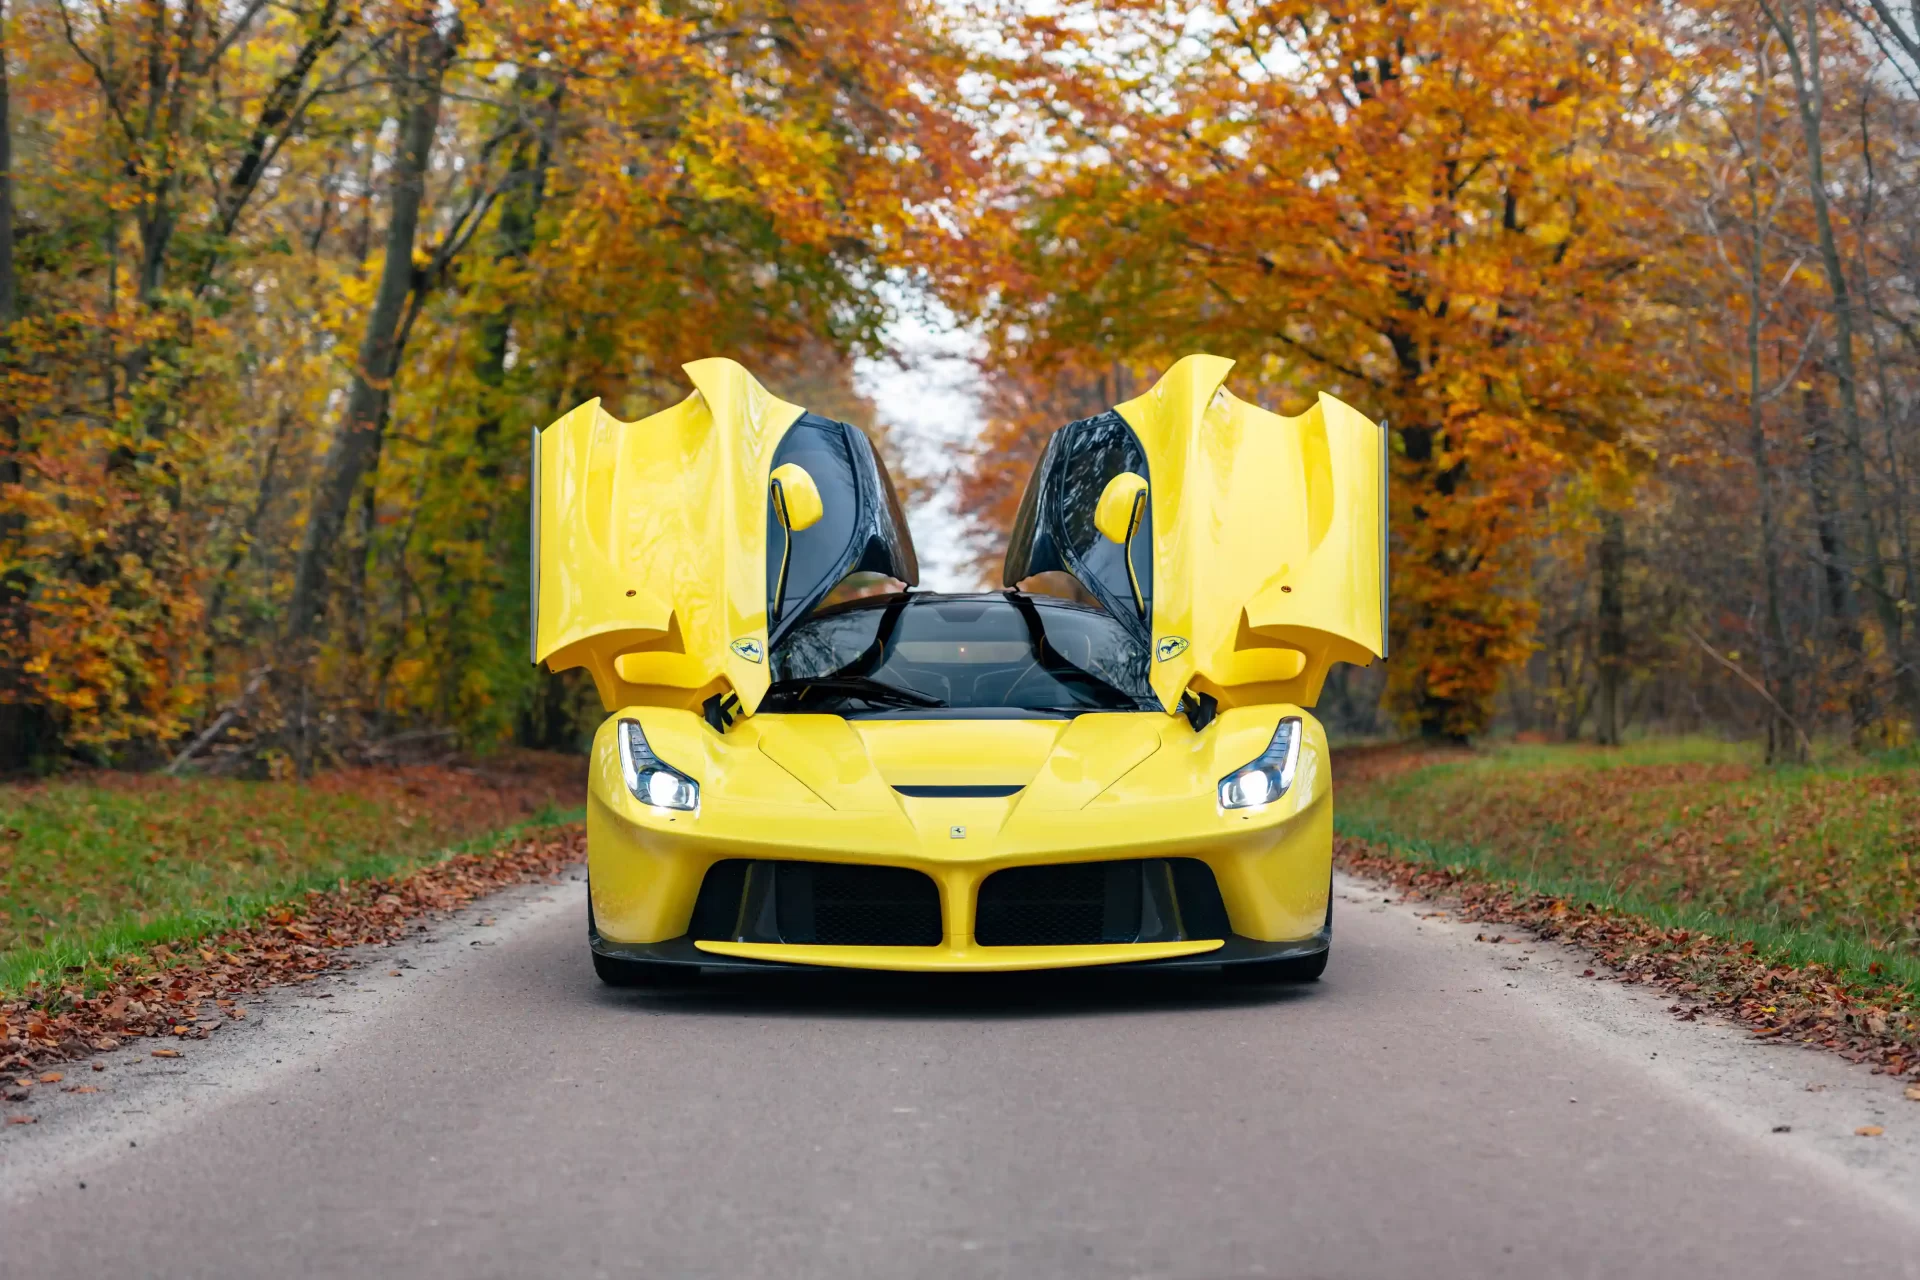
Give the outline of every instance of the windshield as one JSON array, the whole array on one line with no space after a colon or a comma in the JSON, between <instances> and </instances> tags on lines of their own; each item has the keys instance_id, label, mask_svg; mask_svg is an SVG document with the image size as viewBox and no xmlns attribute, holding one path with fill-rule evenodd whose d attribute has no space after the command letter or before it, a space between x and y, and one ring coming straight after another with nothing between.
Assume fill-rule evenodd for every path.
<instances>
[{"instance_id":1,"label":"windshield","mask_svg":"<svg viewBox=\"0 0 1920 1280\"><path fill-rule=\"evenodd\" d=\"M773 683L761 706L762 711L815 712L882 718L973 718L1159 709L1148 682L1148 653L1103 611L1067 602L1009 592L982 596L899 595L864 599L824 609L795 627L772 652Z\"/></svg>"}]
</instances>

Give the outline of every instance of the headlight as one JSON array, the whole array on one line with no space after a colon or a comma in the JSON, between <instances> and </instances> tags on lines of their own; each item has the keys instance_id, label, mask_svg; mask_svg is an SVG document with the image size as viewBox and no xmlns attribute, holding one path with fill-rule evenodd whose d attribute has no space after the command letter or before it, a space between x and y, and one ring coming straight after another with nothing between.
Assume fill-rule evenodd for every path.
<instances>
[{"instance_id":1,"label":"headlight","mask_svg":"<svg viewBox=\"0 0 1920 1280\"><path fill-rule=\"evenodd\" d=\"M616 727L622 769L626 786L635 798L650 806L685 811L697 810L699 801L699 786L695 781L666 764L653 754L637 721L623 718Z\"/></svg>"},{"instance_id":2,"label":"headlight","mask_svg":"<svg viewBox=\"0 0 1920 1280\"><path fill-rule=\"evenodd\" d=\"M1219 798L1221 807L1231 809L1255 807L1275 801L1287 791L1293 781L1303 727L1300 717L1288 717L1280 721L1269 746L1258 758L1222 779L1219 784Z\"/></svg>"}]
</instances>

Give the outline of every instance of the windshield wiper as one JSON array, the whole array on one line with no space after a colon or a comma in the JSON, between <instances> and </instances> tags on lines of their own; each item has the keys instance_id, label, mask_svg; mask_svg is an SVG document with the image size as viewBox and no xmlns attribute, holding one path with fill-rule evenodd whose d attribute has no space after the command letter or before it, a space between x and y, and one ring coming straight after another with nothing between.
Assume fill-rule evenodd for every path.
<instances>
[{"instance_id":1,"label":"windshield wiper","mask_svg":"<svg viewBox=\"0 0 1920 1280\"><path fill-rule=\"evenodd\" d=\"M770 695L776 692L792 695L796 704L804 701L815 690L861 699L877 705L924 707L942 707L946 705L942 699L916 690L907 689L863 676L829 676L811 679L794 679L780 682L768 690Z\"/></svg>"}]
</instances>

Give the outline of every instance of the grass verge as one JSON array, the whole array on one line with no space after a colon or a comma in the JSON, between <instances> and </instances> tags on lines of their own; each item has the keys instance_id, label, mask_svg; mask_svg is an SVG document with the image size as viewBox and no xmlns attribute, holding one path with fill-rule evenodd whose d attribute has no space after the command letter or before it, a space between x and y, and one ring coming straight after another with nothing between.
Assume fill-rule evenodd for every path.
<instances>
[{"instance_id":1,"label":"grass verge","mask_svg":"<svg viewBox=\"0 0 1920 1280\"><path fill-rule=\"evenodd\" d=\"M187 943L228 930L314 888L398 874L448 856L489 847L529 825L552 825L576 817L584 765L576 758L524 752L493 759L478 769L437 766L340 770L304 783L102 775L0 787L0 997L68 983L76 976L97 985L120 959L160 945Z\"/></svg>"},{"instance_id":2,"label":"grass verge","mask_svg":"<svg viewBox=\"0 0 1920 1280\"><path fill-rule=\"evenodd\" d=\"M390 877L340 881L275 904L256 917L191 943L158 944L120 958L94 982L69 974L56 987L36 986L19 999L0 999L0 1090L9 1104L27 1104L44 1088L93 1093L97 1086L63 1083L67 1064L90 1057L92 1072L106 1071L108 1063L97 1056L143 1038L162 1038L164 1047L149 1050L154 1057L177 1058L245 1016L244 997L276 984L302 982L355 964L354 949L396 941L409 932L428 929L428 918L456 909L512 884L552 879L584 857L583 824L533 831L481 851L467 851ZM23 1107L6 1115L8 1126L35 1123L36 1115Z\"/></svg>"}]
</instances>

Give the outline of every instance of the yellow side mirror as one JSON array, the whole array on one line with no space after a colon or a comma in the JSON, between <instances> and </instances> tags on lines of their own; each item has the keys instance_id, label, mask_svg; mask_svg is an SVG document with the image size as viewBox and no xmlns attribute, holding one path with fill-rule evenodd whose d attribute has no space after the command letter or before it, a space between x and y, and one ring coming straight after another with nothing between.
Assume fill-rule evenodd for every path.
<instances>
[{"instance_id":1,"label":"yellow side mirror","mask_svg":"<svg viewBox=\"0 0 1920 1280\"><path fill-rule=\"evenodd\" d=\"M1096 529L1110 541L1125 546L1136 531L1144 510L1148 484L1145 478L1133 472L1122 472L1108 482L1096 504L1094 522Z\"/></svg>"},{"instance_id":2,"label":"yellow side mirror","mask_svg":"<svg viewBox=\"0 0 1920 1280\"><path fill-rule=\"evenodd\" d=\"M803 531L819 521L824 511L823 500L815 481L805 469L793 462L777 467L770 475L770 495L776 515L783 527L794 532Z\"/></svg>"},{"instance_id":3,"label":"yellow side mirror","mask_svg":"<svg viewBox=\"0 0 1920 1280\"><path fill-rule=\"evenodd\" d=\"M1147 618L1148 609L1135 568L1131 548L1132 539L1139 529L1147 508L1148 481L1137 473L1123 472L1111 479L1104 488L1095 508L1094 525L1105 538L1123 547L1128 580L1137 612L1143 620Z\"/></svg>"}]
</instances>

